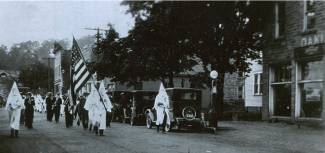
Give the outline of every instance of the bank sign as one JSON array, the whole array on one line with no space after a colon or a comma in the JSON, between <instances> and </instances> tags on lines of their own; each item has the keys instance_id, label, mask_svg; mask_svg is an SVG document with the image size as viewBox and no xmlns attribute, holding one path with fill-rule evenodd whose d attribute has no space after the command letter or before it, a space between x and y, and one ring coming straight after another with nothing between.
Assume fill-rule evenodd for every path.
<instances>
[{"instance_id":1,"label":"bank sign","mask_svg":"<svg viewBox=\"0 0 325 153\"><path fill-rule=\"evenodd\" d=\"M301 39L301 44L300 44L301 46L299 47L302 47L316 45L320 44L325 43L324 37L324 33L320 33L322 34L317 34L305 36L304 35Z\"/></svg>"},{"instance_id":2,"label":"bank sign","mask_svg":"<svg viewBox=\"0 0 325 153\"><path fill-rule=\"evenodd\" d=\"M304 36L301 38L301 42L300 47L296 48L295 47L294 55L295 59L302 59L314 57L319 57L324 55L324 49L325 45L319 45L325 43L324 37L325 38L324 33L319 33L321 34L316 34L312 35Z\"/></svg>"}]
</instances>

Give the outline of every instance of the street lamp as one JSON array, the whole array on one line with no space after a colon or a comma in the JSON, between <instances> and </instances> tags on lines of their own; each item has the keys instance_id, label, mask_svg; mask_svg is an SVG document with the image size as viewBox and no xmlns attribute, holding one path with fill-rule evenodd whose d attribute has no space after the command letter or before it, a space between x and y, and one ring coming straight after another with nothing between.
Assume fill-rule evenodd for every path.
<instances>
[{"instance_id":1,"label":"street lamp","mask_svg":"<svg viewBox=\"0 0 325 153\"><path fill-rule=\"evenodd\" d=\"M218 72L216 70L213 70L210 72L210 76L212 80L211 83L210 100L210 106L212 107L212 111L210 115L210 126L212 122L212 126L214 126L214 130L216 133L216 129L218 125L218 120L216 114L217 116L216 110L217 106L216 105L218 104L214 103L214 98L213 98L215 93L217 92L217 85L214 86L214 82L216 81L218 76Z\"/></svg>"}]
</instances>

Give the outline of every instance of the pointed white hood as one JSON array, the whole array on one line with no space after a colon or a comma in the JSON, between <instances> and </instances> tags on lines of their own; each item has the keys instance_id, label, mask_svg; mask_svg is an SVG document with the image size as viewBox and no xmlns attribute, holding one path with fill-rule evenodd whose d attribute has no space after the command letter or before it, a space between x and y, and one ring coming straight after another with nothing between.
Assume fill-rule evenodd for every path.
<instances>
[{"instance_id":1,"label":"pointed white hood","mask_svg":"<svg viewBox=\"0 0 325 153\"><path fill-rule=\"evenodd\" d=\"M159 92L155 99L155 103L154 107L157 108L159 103L162 103L164 106L168 108L169 106L169 98L167 93L162 83L161 83L160 87Z\"/></svg>"},{"instance_id":2,"label":"pointed white hood","mask_svg":"<svg viewBox=\"0 0 325 153\"><path fill-rule=\"evenodd\" d=\"M14 82L8 97L7 100L6 106L5 108L6 110L10 110L10 106L11 108L12 109L18 109L16 108L24 109L24 104L23 99L18 89L16 82Z\"/></svg>"},{"instance_id":3,"label":"pointed white hood","mask_svg":"<svg viewBox=\"0 0 325 153\"><path fill-rule=\"evenodd\" d=\"M92 82L91 87L91 91L86 100L84 108L87 110L89 110L93 105L97 105L100 100L100 97L94 84Z\"/></svg>"},{"instance_id":4,"label":"pointed white hood","mask_svg":"<svg viewBox=\"0 0 325 153\"><path fill-rule=\"evenodd\" d=\"M106 93L106 92L103 81L102 80L99 88L99 92L103 100L105 106L108 112L111 112L112 106L111 102L107 94Z\"/></svg>"}]
</instances>

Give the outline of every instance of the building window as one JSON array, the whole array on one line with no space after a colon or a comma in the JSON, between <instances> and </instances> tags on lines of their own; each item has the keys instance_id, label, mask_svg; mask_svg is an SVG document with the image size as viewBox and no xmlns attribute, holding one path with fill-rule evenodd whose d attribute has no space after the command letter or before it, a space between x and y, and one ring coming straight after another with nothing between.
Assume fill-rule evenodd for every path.
<instances>
[{"instance_id":1,"label":"building window","mask_svg":"<svg viewBox=\"0 0 325 153\"><path fill-rule=\"evenodd\" d=\"M239 99L243 99L244 97L244 86L239 86L238 89L238 97Z\"/></svg>"},{"instance_id":2,"label":"building window","mask_svg":"<svg viewBox=\"0 0 325 153\"><path fill-rule=\"evenodd\" d=\"M284 64L282 65L277 65L273 67L273 76L271 84L272 89L273 107L273 114L276 116L290 116L291 112L291 66L288 64Z\"/></svg>"},{"instance_id":3,"label":"building window","mask_svg":"<svg viewBox=\"0 0 325 153\"><path fill-rule=\"evenodd\" d=\"M300 102L301 107L300 112L300 117L312 117L319 118L321 117L322 107L323 103L322 102L323 97L322 96L323 86L323 82L322 78L323 74L323 62L320 60L313 60L315 61L301 62L300 65L300 77L299 75L300 80L298 81L300 92Z\"/></svg>"},{"instance_id":4,"label":"building window","mask_svg":"<svg viewBox=\"0 0 325 153\"><path fill-rule=\"evenodd\" d=\"M279 65L274 67L274 72L275 74L273 82L279 83L290 82L291 80L291 66L289 65Z\"/></svg>"},{"instance_id":5,"label":"building window","mask_svg":"<svg viewBox=\"0 0 325 153\"><path fill-rule=\"evenodd\" d=\"M306 0L308 1L304 1L304 29L303 29L304 31L312 29L316 28L315 27L315 21L316 23L315 14L315 1L313 0Z\"/></svg>"},{"instance_id":6,"label":"building window","mask_svg":"<svg viewBox=\"0 0 325 153\"><path fill-rule=\"evenodd\" d=\"M254 88L253 86L254 91L254 95L262 95L262 89L261 78L261 74L263 73L257 73L255 74L254 75Z\"/></svg>"},{"instance_id":7,"label":"building window","mask_svg":"<svg viewBox=\"0 0 325 153\"><path fill-rule=\"evenodd\" d=\"M284 34L285 30L285 2L278 2L276 3L275 4L275 38L278 38Z\"/></svg>"}]
</instances>

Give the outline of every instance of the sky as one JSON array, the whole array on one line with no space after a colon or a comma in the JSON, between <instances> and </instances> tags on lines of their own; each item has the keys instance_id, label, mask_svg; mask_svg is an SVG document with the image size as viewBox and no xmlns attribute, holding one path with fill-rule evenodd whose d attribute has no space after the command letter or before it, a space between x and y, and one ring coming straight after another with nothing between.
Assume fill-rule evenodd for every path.
<instances>
[{"instance_id":1,"label":"sky","mask_svg":"<svg viewBox=\"0 0 325 153\"><path fill-rule=\"evenodd\" d=\"M10 47L12 44L30 40L41 41L49 39L67 39L72 41L73 34L77 38L88 35L94 35L97 31L87 30L84 28L100 28L107 29L107 24L111 23L118 33L119 32L121 37L126 36L128 31L133 27L134 21L130 14L125 13L127 6L120 6L120 1L114 0L116 1L30 1L0 1L0 45L2 44Z\"/></svg>"}]
</instances>

